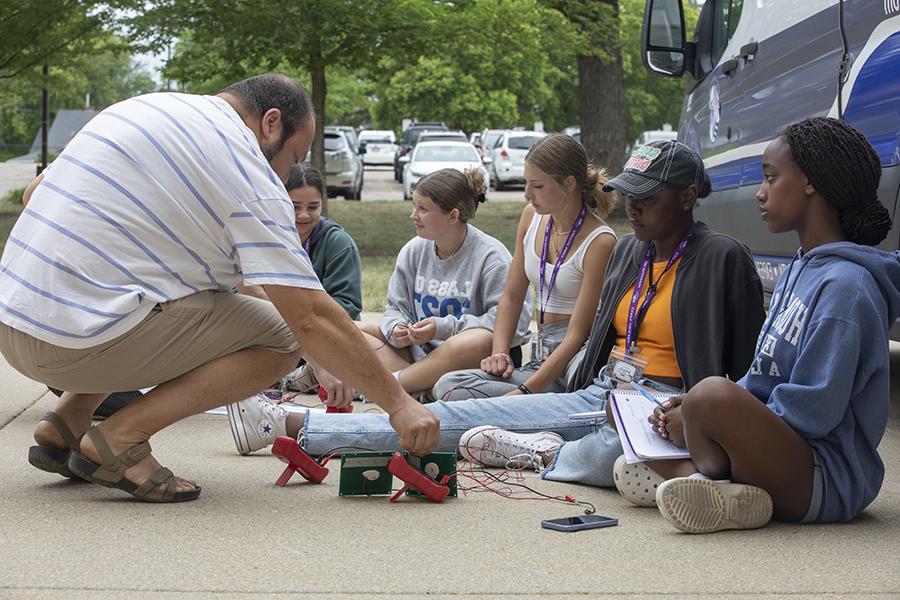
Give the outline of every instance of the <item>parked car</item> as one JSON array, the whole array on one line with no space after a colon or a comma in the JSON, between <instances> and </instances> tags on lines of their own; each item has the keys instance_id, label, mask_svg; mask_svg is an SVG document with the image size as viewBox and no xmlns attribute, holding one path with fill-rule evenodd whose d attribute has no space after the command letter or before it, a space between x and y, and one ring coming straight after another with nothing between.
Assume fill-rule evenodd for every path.
<instances>
[{"instance_id":1,"label":"parked car","mask_svg":"<svg viewBox=\"0 0 900 600\"><path fill-rule=\"evenodd\" d=\"M359 140L360 148L365 148L365 153L363 156L363 161L365 165L392 165L397 148L395 135L393 131L389 130L363 130L359 135Z\"/></svg>"},{"instance_id":2,"label":"parked car","mask_svg":"<svg viewBox=\"0 0 900 600\"><path fill-rule=\"evenodd\" d=\"M489 185L490 177L488 170L482 161L475 147L467 141L422 141L416 145L412 153L403 159L404 166L402 179L404 199L411 199L412 190L418 182L420 178L433 172L445 168L453 168L462 172L468 169L475 168L481 169L485 176L485 183Z\"/></svg>"},{"instance_id":3,"label":"parked car","mask_svg":"<svg viewBox=\"0 0 900 600\"><path fill-rule=\"evenodd\" d=\"M507 130L502 133L495 143L492 149L492 179L497 190L501 192L508 184L521 184L525 183L524 170L525 156L532 145L547 134L542 132L523 130Z\"/></svg>"},{"instance_id":4,"label":"parked car","mask_svg":"<svg viewBox=\"0 0 900 600\"><path fill-rule=\"evenodd\" d=\"M396 181L401 182L402 180L403 166L400 162L400 158L407 155L416 144L420 135L426 131L448 131L447 125L432 123L423 124L417 123L410 126L404 133L402 141L398 144L394 159L394 175Z\"/></svg>"},{"instance_id":5,"label":"parked car","mask_svg":"<svg viewBox=\"0 0 900 600\"><path fill-rule=\"evenodd\" d=\"M342 196L347 200L361 200L364 169L363 160L346 136L346 132L330 127L326 127L324 133L326 172L326 192L329 197Z\"/></svg>"}]
</instances>

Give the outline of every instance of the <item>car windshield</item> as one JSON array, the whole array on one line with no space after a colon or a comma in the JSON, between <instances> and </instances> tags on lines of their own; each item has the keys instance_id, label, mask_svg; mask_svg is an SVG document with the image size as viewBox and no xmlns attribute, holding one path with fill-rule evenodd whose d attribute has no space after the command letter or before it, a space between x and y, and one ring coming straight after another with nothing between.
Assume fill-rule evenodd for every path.
<instances>
[{"instance_id":1,"label":"car windshield","mask_svg":"<svg viewBox=\"0 0 900 600\"><path fill-rule=\"evenodd\" d=\"M511 136L508 142L508 146L510 149L525 150L529 149L541 138L538 136Z\"/></svg>"},{"instance_id":2,"label":"car windshield","mask_svg":"<svg viewBox=\"0 0 900 600\"><path fill-rule=\"evenodd\" d=\"M414 157L414 161L443 162L477 162L479 159L474 147L429 145L430 146L419 146Z\"/></svg>"},{"instance_id":3,"label":"car windshield","mask_svg":"<svg viewBox=\"0 0 900 600\"><path fill-rule=\"evenodd\" d=\"M340 135L326 135L324 140L325 144L325 151L338 151L346 149L346 145L345 138Z\"/></svg>"}]
</instances>

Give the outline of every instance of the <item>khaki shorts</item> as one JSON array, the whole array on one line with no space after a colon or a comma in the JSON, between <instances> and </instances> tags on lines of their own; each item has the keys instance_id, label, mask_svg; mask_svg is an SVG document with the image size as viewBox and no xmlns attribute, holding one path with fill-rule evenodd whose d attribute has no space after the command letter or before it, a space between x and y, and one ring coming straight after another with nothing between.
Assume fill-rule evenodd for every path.
<instances>
[{"instance_id":1,"label":"khaki shorts","mask_svg":"<svg viewBox=\"0 0 900 600\"><path fill-rule=\"evenodd\" d=\"M282 354L295 352L300 347L286 323L271 303L245 295L225 292L206 291L159 305L136 327L119 337L101 345L83 349L72 349L55 346L0 323L0 351L11 366L26 376L54 388L72 392L89 393L125 391L155 386L180 376L217 358L248 348L259 348Z\"/></svg>"}]
</instances>

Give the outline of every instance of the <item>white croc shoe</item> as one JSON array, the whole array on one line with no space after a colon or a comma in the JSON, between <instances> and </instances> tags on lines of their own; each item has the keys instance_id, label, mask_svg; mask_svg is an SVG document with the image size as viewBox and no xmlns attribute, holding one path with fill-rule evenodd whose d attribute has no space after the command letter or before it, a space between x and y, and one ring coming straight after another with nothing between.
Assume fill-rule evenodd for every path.
<instances>
[{"instance_id":1,"label":"white croc shoe","mask_svg":"<svg viewBox=\"0 0 900 600\"><path fill-rule=\"evenodd\" d=\"M656 506L656 489L666 480L644 463L627 464L624 455L618 458L614 464L613 473L614 482L617 489L623 497L633 504L644 507Z\"/></svg>"},{"instance_id":2,"label":"white croc shoe","mask_svg":"<svg viewBox=\"0 0 900 600\"><path fill-rule=\"evenodd\" d=\"M226 409L235 443L238 451L242 456L273 444L277 436L286 434L286 428L287 410L272 402L262 394L257 394L244 400L227 405Z\"/></svg>"},{"instance_id":3,"label":"white croc shoe","mask_svg":"<svg viewBox=\"0 0 900 600\"><path fill-rule=\"evenodd\" d=\"M657 488L656 499L659 510L663 517L676 528L687 533L707 533L732 529L752 529L764 526L771 520L773 509L772 499L764 489L752 485L692 478L676 478L664 482Z\"/></svg>"},{"instance_id":4,"label":"white croc shoe","mask_svg":"<svg viewBox=\"0 0 900 600\"><path fill-rule=\"evenodd\" d=\"M540 472L544 467L540 454L557 449L564 441L558 434L550 432L542 432L529 434L506 431L494 426L479 426L464 433L460 439L459 452L464 459L487 466L514 469L530 468Z\"/></svg>"}]
</instances>

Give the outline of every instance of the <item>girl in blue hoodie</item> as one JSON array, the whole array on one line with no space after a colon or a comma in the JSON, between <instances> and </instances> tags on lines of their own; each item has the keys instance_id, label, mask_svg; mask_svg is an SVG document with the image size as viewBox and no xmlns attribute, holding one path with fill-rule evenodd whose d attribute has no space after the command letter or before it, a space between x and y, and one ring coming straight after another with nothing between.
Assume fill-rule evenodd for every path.
<instances>
[{"instance_id":1,"label":"girl in blue hoodie","mask_svg":"<svg viewBox=\"0 0 900 600\"><path fill-rule=\"evenodd\" d=\"M675 528L692 533L762 527L773 517L788 522L835 522L852 520L874 500L882 484L885 469L876 449L886 429L890 399L888 331L900 313L900 252L888 253L872 248L886 237L892 225L888 213L876 198L881 169L878 157L863 135L845 123L831 118L813 118L791 126L768 146L763 156L764 180L756 196L770 233L797 231L801 248L776 285L767 318L757 342L755 358L748 373L736 383L717 377L707 378L650 418L661 435L689 449L691 460L655 462L651 467L668 480L660 484L655 495L660 512Z\"/></svg>"}]
</instances>

